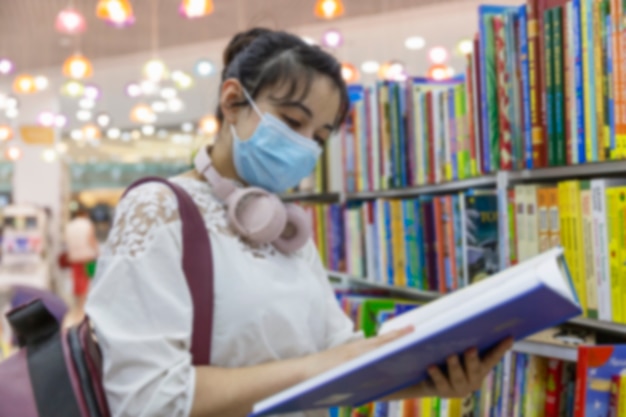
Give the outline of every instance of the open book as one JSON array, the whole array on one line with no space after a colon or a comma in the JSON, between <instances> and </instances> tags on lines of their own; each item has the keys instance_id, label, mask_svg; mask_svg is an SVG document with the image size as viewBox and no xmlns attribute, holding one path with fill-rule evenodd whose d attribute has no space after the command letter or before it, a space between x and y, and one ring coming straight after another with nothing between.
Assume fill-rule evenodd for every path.
<instances>
[{"instance_id":1,"label":"open book","mask_svg":"<svg viewBox=\"0 0 626 417\"><path fill-rule=\"evenodd\" d=\"M582 314L561 249L555 248L479 282L388 321L381 328L380 334L409 325L415 326L414 332L263 400L255 405L251 417L345 405L357 406L370 402L426 379L426 369L433 364L443 365L448 356L462 353L475 346L482 353L510 335L518 340Z\"/></svg>"}]
</instances>

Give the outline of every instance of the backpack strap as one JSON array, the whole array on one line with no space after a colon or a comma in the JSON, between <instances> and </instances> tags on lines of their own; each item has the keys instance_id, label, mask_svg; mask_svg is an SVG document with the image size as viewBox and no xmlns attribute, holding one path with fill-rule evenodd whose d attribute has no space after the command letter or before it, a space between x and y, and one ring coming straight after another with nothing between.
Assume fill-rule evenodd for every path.
<instances>
[{"instance_id":1,"label":"backpack strap","mask_svg":"<svg viewBox=\"0 0 626 417\"><path fill-rule=\"evenodd\" d=\"M193 325L191 347L192 361L194 365L210 365L214 307L214 273L212 252L209 236L202 216L194 201L183 188L165 179L157 177L148 177L137 181L126 189L124 196L131 190L143 184L154 182L160 183L170 188L177 198L182 227L182 265L193 303Z\"/></svg>"}]
</instances>

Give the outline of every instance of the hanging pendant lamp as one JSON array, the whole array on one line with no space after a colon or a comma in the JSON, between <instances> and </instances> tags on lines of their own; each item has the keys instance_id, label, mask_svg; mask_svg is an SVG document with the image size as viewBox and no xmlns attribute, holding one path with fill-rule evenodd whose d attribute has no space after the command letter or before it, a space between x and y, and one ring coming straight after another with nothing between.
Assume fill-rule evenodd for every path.
<instances>
[{"instance_id":1,"label":"hanging pendant lamp","mask_svg":"<svg viewBox=\"0 0 626 417\"><path fill-rule=\"evenodd\" d=\"M315 9L315 14L318 18L327 19L333 19L339 17L344 14L345 10L344 6L341 0L318 0Z\"/></svg>"},{"instance_id":2,"label":"hanging pendant lamp","mask_svg":"<svg viewBox=\"0 0 626 417\"><path fill-rule=\"evenodd\" d=\"M214 8L213 1L211 0L182 0L179 9L180 14L185 17L190 19L197 18L209 15L213 12Z\"/></svg>"}]
</instances>

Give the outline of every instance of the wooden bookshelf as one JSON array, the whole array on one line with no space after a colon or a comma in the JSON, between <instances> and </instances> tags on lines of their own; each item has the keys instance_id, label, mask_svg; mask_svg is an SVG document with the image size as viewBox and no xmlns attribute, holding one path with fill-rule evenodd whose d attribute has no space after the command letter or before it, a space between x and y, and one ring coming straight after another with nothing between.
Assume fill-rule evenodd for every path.
<instances>
[{"instance_id":1,"label":"wooden bookshelf","mask_svg":"<svg viewBox=\"0 0 626 417\"><path fill-rule=\"evenodd\" d=\"M418 301L431 301L439 298L441 294L434 292L394 286L375 282L365 279L348 275L342 272L328 271L329 278L333 282L349 286L353 288L360 288L384 291L387 295L398 297L403 297L407 299ZM626 338L626 325L581 317L570 320L566 324L582 328L591 331Z\"/></svg>"}]
</instances>

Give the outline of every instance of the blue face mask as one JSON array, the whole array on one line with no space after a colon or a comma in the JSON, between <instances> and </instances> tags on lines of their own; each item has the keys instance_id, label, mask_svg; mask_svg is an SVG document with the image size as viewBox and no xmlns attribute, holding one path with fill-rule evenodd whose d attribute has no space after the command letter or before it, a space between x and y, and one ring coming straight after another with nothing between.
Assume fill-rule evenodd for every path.
<instances>
[{"instance_id":1,"label":"blue face mask","mask_svg":"<svg viewBox=\"0 0 626 417\"><path fill-rule=\"evenodd\" d=\"M299 134L279 119L268 113L263 114L245 90L244 94L255 111L261 119L256 129L250 138L246 140L240 140L232 124L231 129L233 137L233 158L236 170L241 179L250 185L262 188L274 193L280 194L295 186L312 173L321 153L321 148L315 141Z\"/></svg>"}]
</instances>

